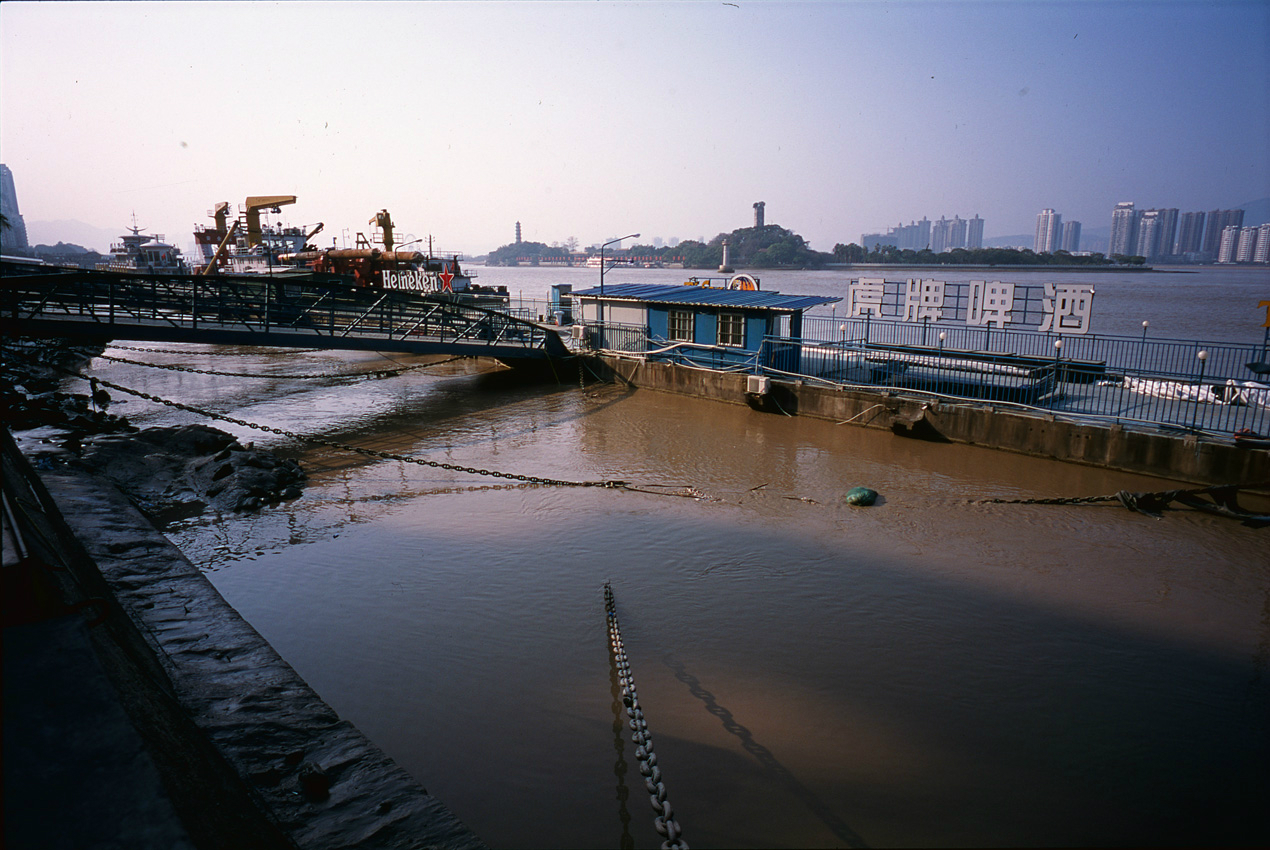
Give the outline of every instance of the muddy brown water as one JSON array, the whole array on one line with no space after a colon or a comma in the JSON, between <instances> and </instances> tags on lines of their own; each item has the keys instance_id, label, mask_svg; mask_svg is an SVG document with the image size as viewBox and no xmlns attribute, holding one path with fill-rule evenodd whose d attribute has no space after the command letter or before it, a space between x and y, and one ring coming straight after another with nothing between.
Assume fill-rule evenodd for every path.
<instances>
[{"instance_id":1,"label":"muddy brown water","mask_svg":"<svg viewBox=\"0 0 1270 850\"><path fill-rule=\"evenodd\" d=\"M1260 842L1267 838L1270 599L1268 532L1184 509L1157 521L1116 507L977 504L978 499L1083 496L1174 487L1176 483L968 447L917 442L847 425L754 412L742 407L604 385L523 387L457 364L381 381L303 385L168 373L97 361L95 372L120 383L290 430L465 466L580 480L613 479L687 496L527 485L314 449L232 428L243 439L270 443L300 459L313 478L303 498L253 516L201 517L170 529L172 538L312 686L494 847L659 846L628 733L616 734L614 689L601 587L612 582L628 654L675 813L693 847L1049 845ZM246 350L234 371L381 367L370 355L279 355ZM195 421L185 414L134 400L116 409L143 424ZM846 506L841 497L854 485L874 487L883 497L870 509ZM189 353L148 358L224 370L229 359Z\"/></svg>"}]
</instances>

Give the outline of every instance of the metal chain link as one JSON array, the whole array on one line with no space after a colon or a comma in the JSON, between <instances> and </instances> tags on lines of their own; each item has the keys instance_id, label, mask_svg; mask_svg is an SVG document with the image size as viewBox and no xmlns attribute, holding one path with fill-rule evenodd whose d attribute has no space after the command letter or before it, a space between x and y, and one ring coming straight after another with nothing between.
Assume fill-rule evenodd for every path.
<instances>
[{"instance_id":1,"label":"metal chain link","mask_svg":"<svg viewBox=\"0 0 1270 850\"><path fill-rule=\"evenodd\" d=\"M200 369L170 364L158 364L101 354L99 358L115 362L137 366L180 372L239 378L259 378L289 380L384 378L397 376L405 372L465 359L465 357L458 357L436 362L392 369L350 373L342 372L303 374L289 374L236 372Z\"/></svg>"},{"instance_id":2,"label":"metal chain link","mask_svg":"<svg viewBox=\"0 0 1270 850\"><path fill-rule=\"evenodd\" d=\"M661 846L665 850L688 850L689 845L681 838L682 829L674 817L653 748L653 743L638 697L621 636L611 585L607 581L603 587L610 644L620 683L622 700L628 716L640 772L643 777L653 810L658 813L653 822L656 829L666 839Z\"/></svg>"},{"instance_id":3,"label":"metal chain link","mask_svg":"<svg viewBox=\"0 0 1270 850\"><path fill-rule=\"evenodd\" d=\"M239 351L201 351L195 352L188 350L176 350L146 347L140 347L121 345L112 342L108 345L108 349L128 350L133 351L184 355L196 354L200 356L252 356ZM319 348L301 349L292 349L288 348L287 353L307 353L327 351L332 349Z\"/></svg>"},{"instance_id":4,"label":"metal chain link","mask_svg":"<svg viewBox=\"0 0 1270 850\"><path fill-rule=\"evenodd\" d=\"M302 442L355 453L386 460L392 460L451 471L494 477L540 485L586 487L623 488L626 482L613 480L599 481L571 481L503 472L434 461L354 446L259 424L195 407L128 388L104 379L96 378L97 384L143 399L210 418L252 429L284 436ZM80 380L90 380L84 376L66 371Z\"/></svg>"},{"instance_id":5,"label":"metal chain link","mask_svg":"<svg viewBox=\"0 0 1270 850\"><path fill-rule=\"evenodd\" d=\"M1140 499L1153 497L1170 500L1180 496L1205 495L1218 490L1226 489L1235 485L1219 485L1188 490L1175 490L1140 493L1130 493L1126 491L1120 491L1115 494L1083 497L1024 499L1003 499L999 498L975 500L970 504L1022 504L1067 505L1123 502L1126 495Z\"/></svg>"},{"instance_id":6,"label":"metal chain link","mask_svg":"<svg viewBox=\"0 0 1270 850\"><path fill-rule=\"evenodd\" d=\"M1089 504L1118 501L1115 495L1103 496L1055 498L1021 499L1003 499L999 498L976 500L971 504L1036 504L1059 505Z\"/></svg>"}]
</instances>

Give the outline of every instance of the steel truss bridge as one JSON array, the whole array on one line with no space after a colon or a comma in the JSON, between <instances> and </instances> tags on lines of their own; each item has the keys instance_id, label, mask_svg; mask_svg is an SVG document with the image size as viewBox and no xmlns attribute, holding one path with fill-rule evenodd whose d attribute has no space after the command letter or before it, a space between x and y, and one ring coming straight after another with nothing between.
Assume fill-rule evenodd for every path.
<instances>
[{"instance_id":1,"label":"steel truss bridge","mask_svg":"<svg viewBox=\"0 0 1270 850\"><path fill-rule=\"evenodd\" d=\"M73 337L215 344L365 350L487 357L510 363L568 356L569 351L556 331L494 309L464 303L452 297L354 286L346 283L268 275L206 276L128 273L60 269L36 274L33 266L4 263L0 280L0 332L11 335Z\"/></svg>"}]
</instances>

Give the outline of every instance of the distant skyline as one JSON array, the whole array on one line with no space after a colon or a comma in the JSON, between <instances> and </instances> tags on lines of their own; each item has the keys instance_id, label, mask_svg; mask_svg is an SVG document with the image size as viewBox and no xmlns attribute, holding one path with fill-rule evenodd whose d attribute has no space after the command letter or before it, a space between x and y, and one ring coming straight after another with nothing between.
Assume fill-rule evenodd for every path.
<instances>
[{"instance_id":1,"label":"distant skyline","mask_svg":"<svg viewBox=\"0 0 1270 850\"><path fill-rule=\"evenodd\" d=\"M434 237L440 249L480 254L512 241L517 220L527 241L592 243L639 230L646 239L693 239L751 225L754 201L766 200L766 220L802 234L818 251L927 216L980 215L990 236L1032 233L1039 210L1051 208L1091 230L1107 226L1116 203L1206 211L1270 196L1270 2L1055 2L762 3L744 2L36 3L8 0L0 5L0 160L11 168L26 221L76 220L122 233L132 218L183 248L215 202L259 194L297 194L283 218L295 224L327 223L319 242L363 230L378 209L388 208L403 234Z\"/></svg>"}]
</instances>

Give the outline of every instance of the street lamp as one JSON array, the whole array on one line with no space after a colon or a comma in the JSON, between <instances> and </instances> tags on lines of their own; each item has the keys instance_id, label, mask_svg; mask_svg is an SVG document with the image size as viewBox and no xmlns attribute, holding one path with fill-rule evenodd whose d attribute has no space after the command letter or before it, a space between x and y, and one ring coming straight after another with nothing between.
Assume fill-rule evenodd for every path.
<instances>
[{"instance_id":1,"label":"street lamp","mask_svg":"<svg viewBox=\"0 0 1270 850\"><path fill-rule=\"evenodd\" d=\"M604 273L605 275L604 250L607 246L618 243L628 238L640 238L639 232L622 237L616 238L604 243L600 247L600 298L598 305L597 318L602 324L603 318Z\"/></svg>"},{"instance_id":2,"label":"street lamp","mask_svg":"<svg viewBox=\"0 0 1270 850\"><path fill-rule=\"evenodd\" d=\"M1197 354L1197 358L1199 362L1199 376L1194 395L1195 401L1195 405L1192 426L1193 431L1198 431L1198 421L1200 417L1200 405L1204 401L1203 390L1204 386L1203 382L1206 363L1209 355L1206 350L1200 350Z\"/></svg>"},{"instance_id":3,"label":"street lamp","mask_svg":"<svg viewBox=\"0 0 1270 850\"><path fill-rule=\"evenodd\" d=\"M631 238L640 238L640 233L636 233L617 238L604 243L600 247L600 292L603 296L604 278L605 269L604 260L604 250L607 246L621 242L626 239Z\"/></svg>"}]
</instances>

